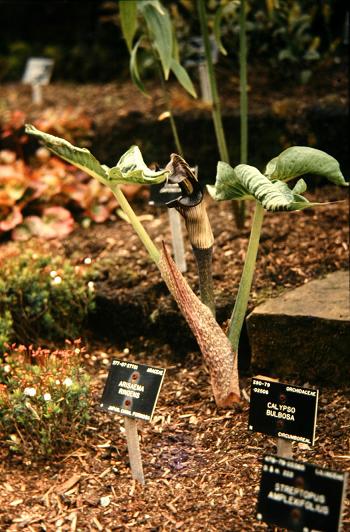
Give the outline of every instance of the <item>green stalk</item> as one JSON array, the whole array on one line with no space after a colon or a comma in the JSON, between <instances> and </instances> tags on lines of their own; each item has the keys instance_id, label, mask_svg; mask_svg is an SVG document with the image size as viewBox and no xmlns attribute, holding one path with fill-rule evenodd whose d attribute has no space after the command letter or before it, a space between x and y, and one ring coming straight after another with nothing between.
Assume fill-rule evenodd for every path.
<instances>
[{"instance_id":1,"label":"green stalk","mask_svg":"<svg viewBox=\"0 0 350 532\"><path fill-rule=\"evenodd\" d=\"M257 201L256 205L252 226L245 262L233 311L230 320L228 333L228 337L235 352L237 352L241 331L244 321L249 299L249 296L253 279L262 225L264 214L264 207Z\"/></svg>"},{"instance_id":2,"label":"green stalk","mask_svg":"<svg viewBox=\"0 0 350 532\"><path fill-rule=\"evenodd\" d=\"M166 87L164 78L163 73L159 65L158 66L159 74L162 88L166 103L166 107L169 114L170 123L175 144L178 154L183 157L183 151L179 137L178 133L177 128L173 114L171 110L170 100L168 91Z\"/></svg>"},{"instance_id":3,"label":"green stalk","mask_svg":"<svg viewBox=\"0 0 350 532\"><path fill-rule=\"evenodd\" d=\"M248 102L247 79L247 46L246 23L246 0L241 0L240 9L240 31L239 35L240 45L239 53L240 73L240 138L240 162L246 165L248 158ZM239 201L239 219L240 223L239 227L243 227L245 218L245 201Z\"/></svg>"},{"instance_id":4,"label":"green stalk","mask_svg":"<svg viewBox=\"0 0 350 532\"><path fill-rule=\"evenodd\" d=\"M179 155L183 155L183 150L180 142L176 125L174 117L172 112L170 109L170 107L168 107L168 108L170 123L174 139L176 148Z\"/></svg>"},{"instance_id":5,"label":"green stalk","mask_svg":"<svg viewBox=\"0 0 350 532\"><path fill-rule=\"evenodd\" d=\"M217 88L215 73L211 53L211 49L207 23L207 18L204 0L197 0L197 6L202 36L204 44L206 60L208 68L208 72L212 98L212 113L214 126L221 160L229 164L229 156L225 137L223 128L221 110L221 106Z\"/></svg>"},{"instance_id":6,"label":"green stalk","mask_svg":"<svg viewBox=\"0 0 350 532\"><path fill-rule=\"evenodd\" d=\"M246 28L246 0L241 0L240 9L240 49L239 53L240 71L240 128L241 136L240 159L241 164L246 164L248 156L248 105L247 82L247 51Z\"/></svg>"},{"instance_id":7,"label":"green stalk","mask_svg":"<svg viewBox=\"0 0 350 532\"><path fill-rule=\"evenodd\" d=\"M122 191L119 185L115 185L112 189L113 194L114 194L121 208L126 215L129 219L131 224L148 252L153 261L158 265L160 258L160 253L158 249L153 242L136 215Z\"/></svg>"},{"instance_id":8,"label":"green stalk","mask_svg":"<svg viewBox=\"0 0 350 532\"><path fill-rule=\"evenodd\" d=\"M215 73L211 53L211 49L207 23L207 18L204 0L197 0L197 6L202 36L203 40L207 65L212 98L212 114L215 132L220 156L220 158L223 162L230 163L229 156L222 120L221 106L217 88ZM243 212L243 217L242 219L241 206L242 202L234 201L232 205L236 226L241 229L244 225L244 209Z\"/></svg>"}]
</instances>

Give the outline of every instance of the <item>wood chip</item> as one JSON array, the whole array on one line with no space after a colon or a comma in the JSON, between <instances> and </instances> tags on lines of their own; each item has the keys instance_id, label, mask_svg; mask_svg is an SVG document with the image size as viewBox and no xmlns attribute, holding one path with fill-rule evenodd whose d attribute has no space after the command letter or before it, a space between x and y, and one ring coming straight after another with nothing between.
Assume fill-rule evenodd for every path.
<instances>
[{"instance_id":1,"label":"wood chip","mask_svg":"<svg viewBox=\"0 0 350 532\"><path fill-rule=\"evenodd\" d=\"M93 523L99 531L102 531L103 529L103 527L97 518L98 517L93 517L92 521Z\"/></svg>"},{"instance_id":2,"label":"wood chip","mask_svg":"<svg viewBox=\"0 0 350 532\"><path fill-rule=\"evenodd\" d=\"M79 482L82 477L82 475L77 474L73 474L71 478L66 481L60 486L56 489L56 493L60 494L64 494L70 490L73 486Z\"/></svg>"}]
</instances>

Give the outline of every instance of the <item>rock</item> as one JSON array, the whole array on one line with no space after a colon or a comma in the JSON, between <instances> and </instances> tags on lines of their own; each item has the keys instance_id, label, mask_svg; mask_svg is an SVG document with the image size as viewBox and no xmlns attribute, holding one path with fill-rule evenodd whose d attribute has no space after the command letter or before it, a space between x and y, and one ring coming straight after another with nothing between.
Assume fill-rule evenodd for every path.
<instances>
[{"instance_id":1,"label":"rock","mask_svg":"<svg viewBox=\"0 0 350 532\"><path fill-rule=\"evenodd\" d=\"M100 498L100 504L102 507L106 507L109 506L110 502L110 497L108 496L104 496Z\"/></svg>"},{"instance_id":2,"label":"rock","mask_svg":"<svg viewBox=\"0 0 350 532\"><path fill-rule=\"evenodd\" d=\"M296 375L300 378L330 384L347 383L350 372L350 325L349 290L349 271L339 271L290 291L274 299L269 300L255 308L247 319L248 332L252 353L252 362L253 368L278 377L291 376Z\"/></svg>"}]
</instances>

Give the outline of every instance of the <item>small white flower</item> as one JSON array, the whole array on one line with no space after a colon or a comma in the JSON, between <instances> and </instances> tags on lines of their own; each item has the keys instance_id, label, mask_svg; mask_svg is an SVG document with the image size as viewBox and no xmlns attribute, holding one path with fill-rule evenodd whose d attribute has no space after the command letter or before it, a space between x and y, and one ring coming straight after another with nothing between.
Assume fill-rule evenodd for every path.
<instances>
[{"instance_id":1,"label":"small white flower","mask_svg":"<svg viewBox=\"0 0 350 532\"><path fill-rule=\"evenodd\" d=\"M93 281L89 281L87 287L88 285L88 289L90 292L94 292L95 290L95 286Z\"/></svg>"},{"instance_id":2,"label":"small white flower","mask_svg":"<svg viewBox=\"0 0 350 532\"><path fill-rule=\"evenodd\" d=\"M43 398L45 401L49 401L53 398L51 398L51 394L47 392L47 394L46 392L43 396Z\"/></svg>"},{"instance_id":3,"label":"small white flower","mask_svg":"<svg viewBox=\"0 0 350 532\"><path fill-rule=\"evenodd\" d=\"M5 367L3 368L5 373L10 373L11 369L10 365L6 364L8 365L3 366Z\"/></svg>"},{"instance_id":4,"label":"small white flower","mask_svg":"<svg viewBox=\"0 0 350 532\"><path fill-rule=\"evenodd\" d=\"M66 387L70 387L73 383L72 379L68 377L66 377L63 382L63 383Z\"/></svg>"},{"instance_id":5,"label":"small white flower","mask_svg":"<svg viewBox=\"0 0 350 532\"><path fill-rule=\"evenodd\" d=\"M52 284L56 284L55 285L61 284L62 280L62 278L61 277L57 275L54 279L53 278Z\"/></svg>"},{"instance_id":6,"label":"small white flower","mask_svg":"<svg viewBox=\"0 0 350 532\"><path fill-rule=\"evenodd\" d=\"M55 384L60 385L61 384L60 380L56 379Z\"/></svg>"},{"instance_id":7,"label":"small white flower","mask_svg":"<svg viewBox=\"0 0 350 532\"><path fill-rule=\"evenodd\" d=\"M50 277L53 278L55 278L57 276L57 272L54 270L53 269L50 273Z\"/></svg>"},{"instance_id":8,"label":"small white flower","mask_svg":"<svg viewBox=\"0 0 350 532\"><path fill-rule=\"evenodd\" d=\"M92 261L91 257L86 257L84 260L84 264L89 265L93 262Z\"/></svg>"},{"instance_id":9,"label":"small white flower","mask_svg":"<svg viewBox=\"0 0 350 532\"><path fill-rule=\"evenodd\" d=\"M75 348L74 353L78 355L79 353L80 355L81 350L79 348Z\"/></svg>"},{"instance_id":10,"label":"small white flower","mask_svg":"<svg viewBox=\"0 0 350 532\"><path fill-rule=\"evenodd\" d=\"M36 395L36 389L31 387L26 387L23 392L24 394L28 396L33 397Z\"/></svg>"}]
</instances>

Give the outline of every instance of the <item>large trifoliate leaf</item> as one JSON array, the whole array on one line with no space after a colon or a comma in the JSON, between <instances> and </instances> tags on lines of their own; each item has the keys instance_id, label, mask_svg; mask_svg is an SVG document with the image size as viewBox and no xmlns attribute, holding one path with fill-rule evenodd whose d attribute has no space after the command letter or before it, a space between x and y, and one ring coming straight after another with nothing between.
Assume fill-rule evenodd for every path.
<instances>
[{"instance_id":1,"label":"large trifoliate leaf","mask_svg":"<svg viewBox=\"0 0 350 532\"><path fill-rule=\"evenodd\" d=\"M94 157L88 149L84 148L78 148L62 138L58 137L42 132L28 123L25 127L26 133L37 137L44 142L47 148L60 157L86 172L88 174L105 184L108 179L108 169L100 164L98 160Z\"/></svg>"},{"instance_id":2,"label":"large trifoliate leaf","mask_svg":"<svg viewBox=\"0 0 350 532\"><path fill-rule=\"evenodd\" d=\"M340 168L338 161L333 157L322 151L314 148L299 146L295 146L284 150L281 154L270 161L266 166L265 175L271 179L276 179L286 181L305 174L311 174L325 177L330 181L338 185L348 186L349 185L345 180Z\"/></svg>"},{"instance_id":3,"label":"large trifoliate leaf","mask_svg":"<svg viewBox=\"0 0 350 532\"><path fill-rule=\"evenodd\" d=\"M52 152L91 175L104 184L111 187L118 184L131 184L135 183L144 184L154 184L159 183L165 180L169 172L167 170L153 171L148 168L144 162L140 151L137 146L132 146L120 159L115 167L111 168L100 164L98 160L92 155L90 151L84 148L79 148L74 146L65 140L43 132L30 125L26 125L26 133L37 136Z\"/></svg>"},{"instance_id":4,"label":"large trifoliate leaf","mask_svg":"<svg viewBox=\"0 0 350 532\"><path fill-rule=\"evenodd\" d=\"M215 200L250 199L255 199L260 202L265 209L269 211L288 211L299 210L318 205L318 203L311 203L300 194L306 190L306 184L301 178L291 191L286 183L276 180L271 181L270 179L262 174L254 167L244 164L240 164L233 169L228 163L219 162L217 172L216 185L207 187L210 194Z\"/></svg>"}]
</instances>

